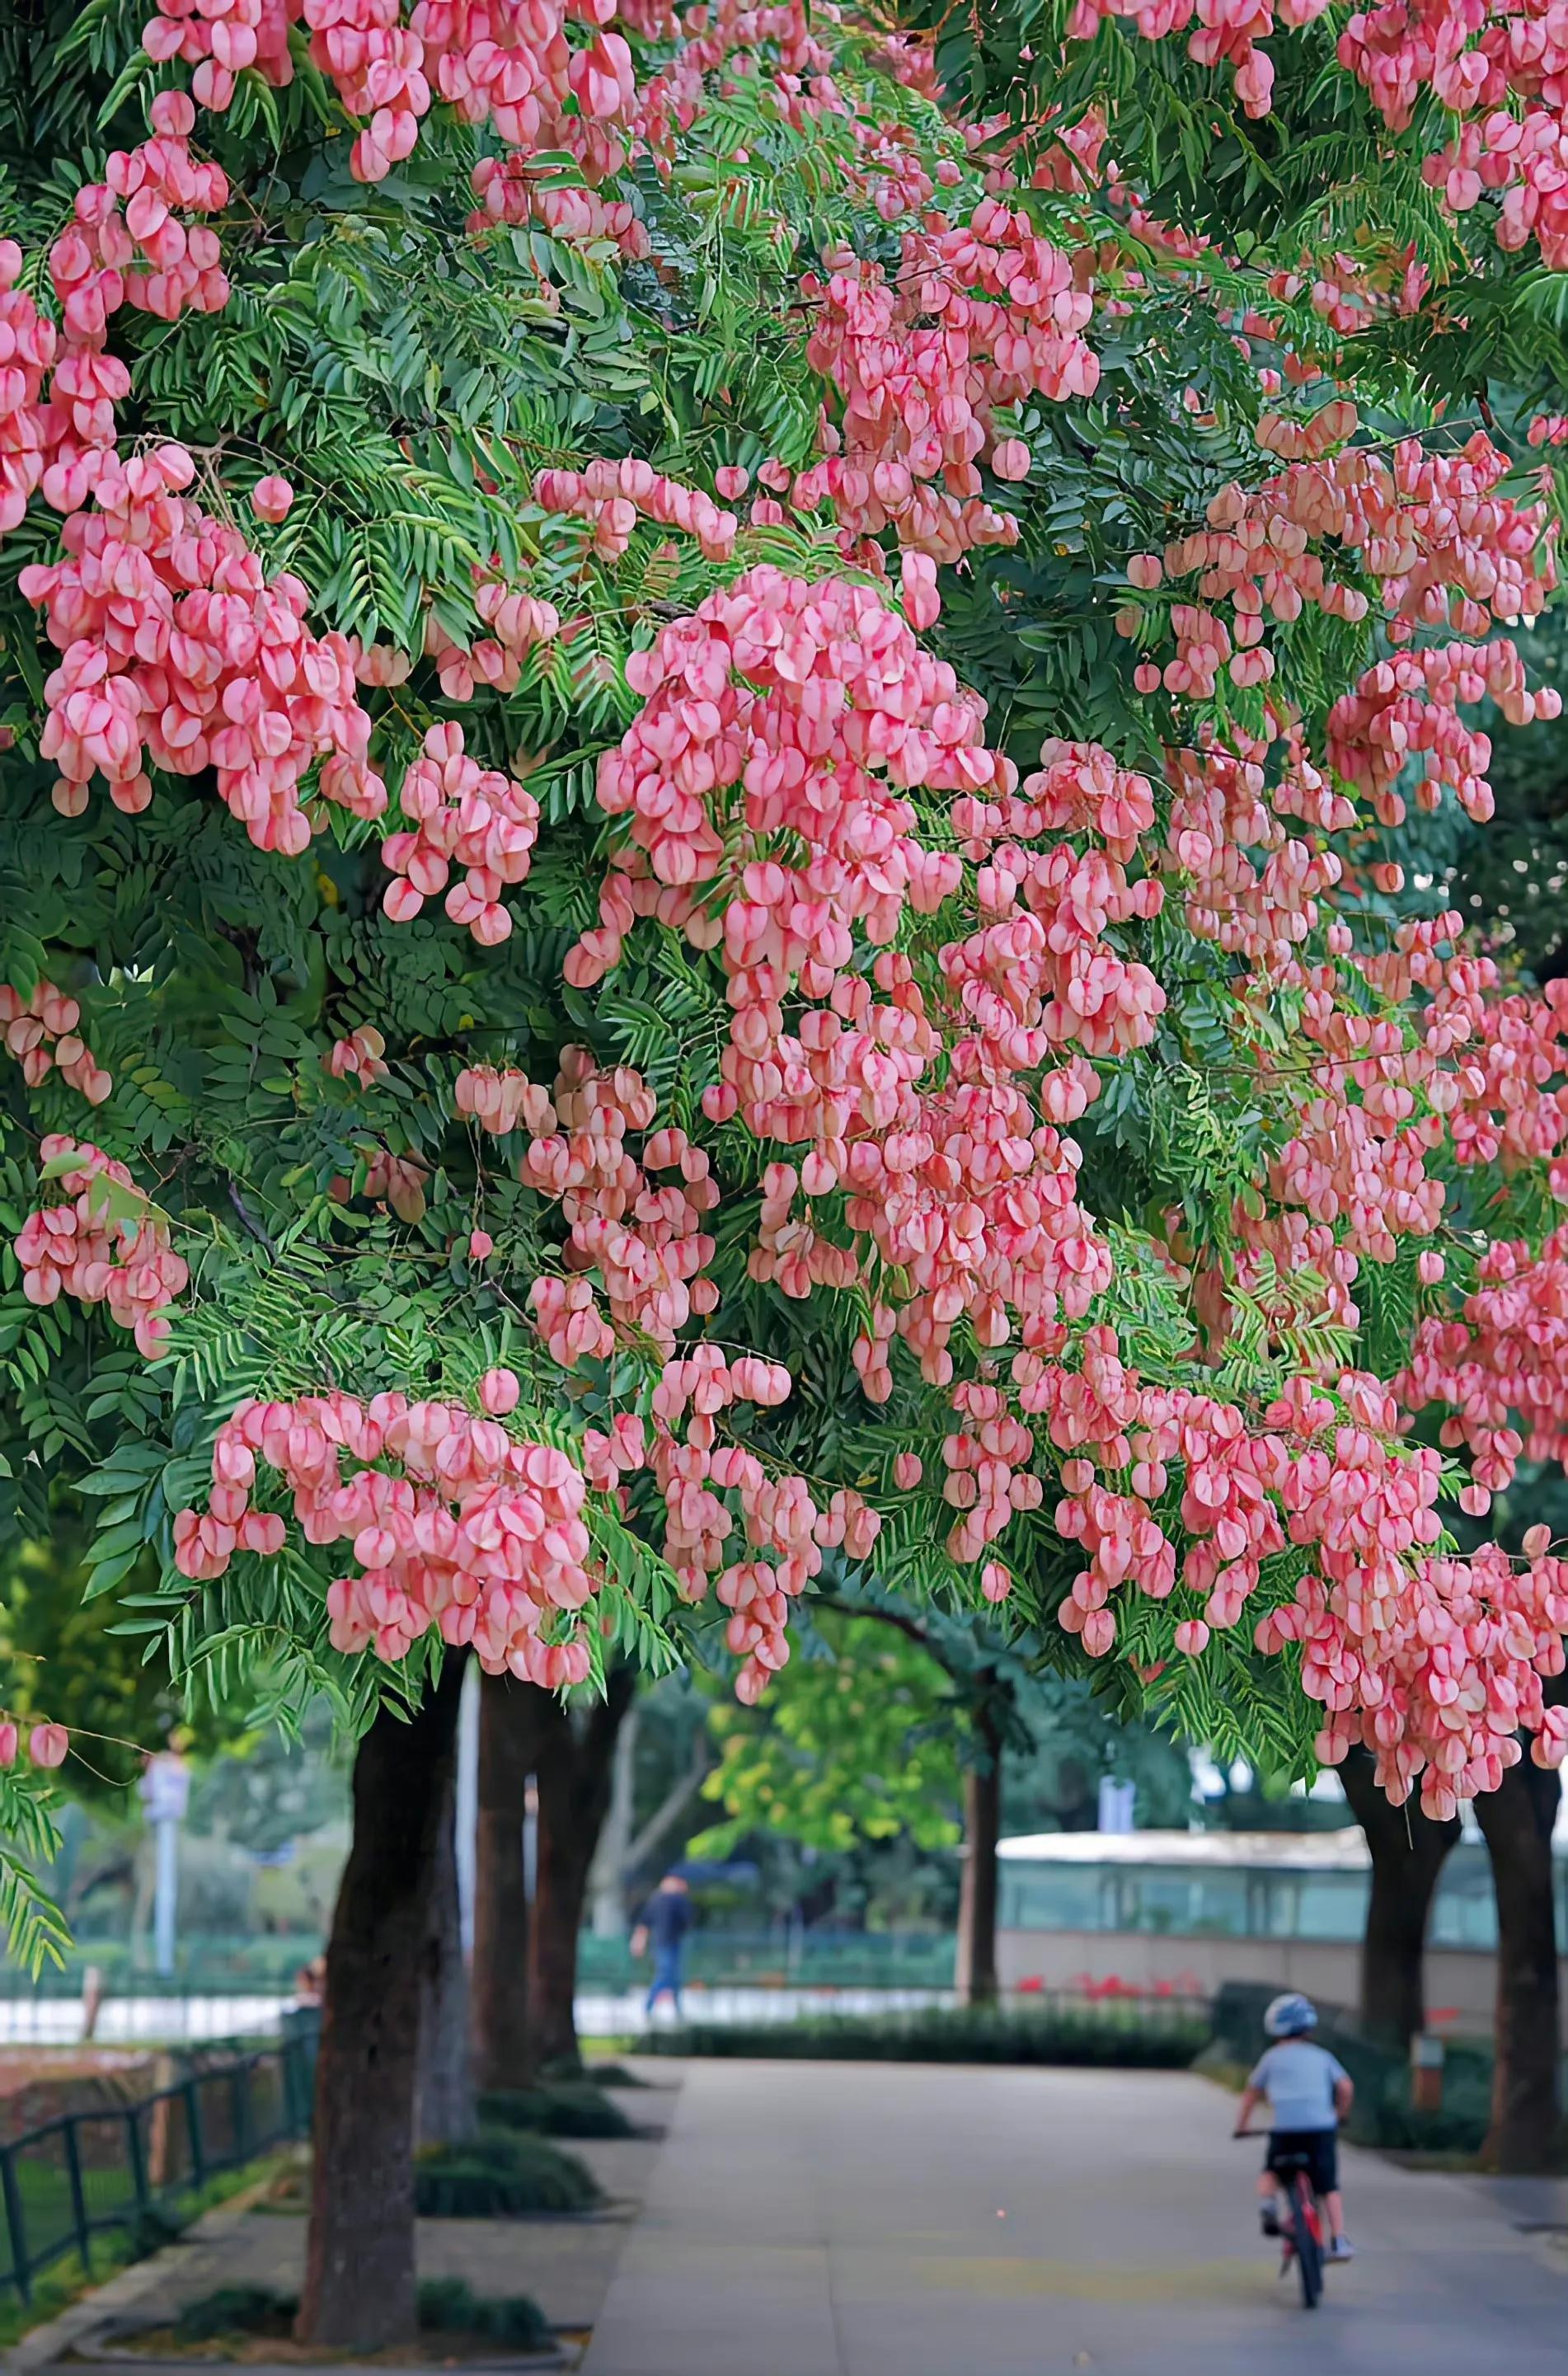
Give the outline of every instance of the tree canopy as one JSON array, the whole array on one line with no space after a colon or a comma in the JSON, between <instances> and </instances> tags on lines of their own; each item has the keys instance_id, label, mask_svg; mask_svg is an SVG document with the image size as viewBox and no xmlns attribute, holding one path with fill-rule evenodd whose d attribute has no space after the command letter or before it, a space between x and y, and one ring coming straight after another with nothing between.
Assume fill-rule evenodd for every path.
<instances>
[{"instance_id":1,"label":"tree canopy","mask_svg":"<svg viewBox=\"0 0 1568 2376\"><path fill-rule=\"evenodd\" d=\"M1550 27L1514 7L1206 15L979 8L934 22L653 0L238 0L209 14L167 0L17 11L0 61L10 160L0 192L0 954L3 1442L7 1524L38 1538L60 1479L95 1503L89 1580L192 1693L283 1716L320 1692L359 1726L455 1644L548 1688L595 1686L611 1654L666 1664L719 1632L750 1700L787 1659L789 1610L832 1557L921 1602L1031 1628L1065 1672L1112 1660L1119 1703L1297 1774L1365 1739L1387 1788L1440 1812L1568 1740L1540 1686L1562 1665L1568 1572L1541 1537L1461 1551L1448 1522L1562 1445L1562 998L1512 980L1407 879L1403 856L1493 807L1482 703L1517 727L1558 713L1523 636L1553 595L1563 352ZM0 1822L38 1823L38 1775L6 1768Z\"/></svg>"}]
</instances>

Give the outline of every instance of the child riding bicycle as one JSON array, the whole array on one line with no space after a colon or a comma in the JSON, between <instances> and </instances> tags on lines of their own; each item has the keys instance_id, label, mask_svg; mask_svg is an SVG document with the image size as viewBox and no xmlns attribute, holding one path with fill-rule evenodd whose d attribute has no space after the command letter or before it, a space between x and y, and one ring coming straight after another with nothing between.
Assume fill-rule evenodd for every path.
<instances>
[{"instance_id":1,"label":"child riding bicycle","mask_svg":"<svg viewBox=\"0 0 1568 2376\"><path fill-rule=\"evenodd\" d=\"M1355 2256L1345 2232L1337 2168L1336 2132L1354 2098L1353 2082L1336 2058L1310 2037L1318 2022L1315 2009L1306 1997L1290 1991L1277 1998L1265 2011L1264 2026L1272 2041L1251 2074L1237 2114L1236 2135L1244 2134L1256 2104L1266 2098L1270 2110L1270 2129L1263 2172L1258 2182L1263 2232L1272 2237L1280 2234L1277 2164L1283 2156L1304 2156L1314 2192L1323 2206L1331 2239L1327 2259L1345 2263Z\"/></svg>"}]
</instances>

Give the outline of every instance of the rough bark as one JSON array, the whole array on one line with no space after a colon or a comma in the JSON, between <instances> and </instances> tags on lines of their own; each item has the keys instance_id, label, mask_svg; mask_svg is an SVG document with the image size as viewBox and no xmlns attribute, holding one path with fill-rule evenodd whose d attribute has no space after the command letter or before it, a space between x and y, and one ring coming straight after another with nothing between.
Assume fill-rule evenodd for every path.
<instances>
[{"instance_id":1,"label":"rough bark","mask_svg":"<svg viewBox=\"0 0 1568 2376\"><path fill-rule=\"evenodd\" d=\"M412 2335L416 2327L412 2143L420 2026L421 1966L444 1793L451 1775L461 1676L459 1662L447 1661L438 1683L410 1721L382 1711L358 1746L353 1780L353 1840L340 1884L328 1946L315 2104L313 2181L304 2281L297 2328L302 2342L374 2349Z\"/></svg>"},{"instance_id":2,"label":"rough bark","mask_svg":"<svg viewBox=\"0 0 1568 2376\"><path fill-rule=\"evenodd\" d=\"M996 1938L998 1891L998 1847L1001 1826L1002 1744L996 1725L982 1707L975 1718L978 1761L967 1770L964 1781L966 1850L960 1893L956 1981L959 2002L968 2005L992 2002L997 1996Z\"/></svg>"},{"instance_id":3,"label":"rough bark","mask_svg":"<svg viewBox=\"0 0 1568 2376\"><path fill-rule=\"evenodd\" d=\"M555 1696L541 1692L534 1772L537 1792L537 1862L529 1938L529 2022L531 2048L539 2066L576 2066L580 2061L575 2019L578 1941L590 1868L610 1802L617 1736L634 1698L635 1670L620 1666L607 1678L606 1697L575 1717Z\"/></svg>"},{"instance_id":4,"label":"rough bark","mask_svg":"<svg viewBox=\"0 0 1568 2376\"><path fill-rule=\"evenodd\" d=\"M475 2077L481 2090L512 2090L531 2085L534 2070L529 2034L527 1987L529 1923L523 1862L523 1832L526 1789L535 1761L540 1707L548 1695L510 1677L485 1675L481 1682L477 1799L470 2006Z\"/></svg>"},{"instance_id":5,"label":"rough bark","mask_svg":"<svg viewBox=\"0 0 1568 2376\"><path fill-rule=\"evenodd\" d=\"M1550 1838L1562 1790L1558 1774L1537 1766L1527 1753L1520 1764L1506 1771L1500 1789L1478 1797L1475 1810L1489 1849L1497 1907L1498 1929L1494 2078L1491 2126L1482 2155L1488 2165L1507 2173L1529 2173L1551 2167L1560 2149L1562 2122L1559 1984Z\"/></svg>"},{"instance_id":6,"label":"rough bark","mask_svg":"<svg viewBox=\"0 0 1568 2376\"><path fill-rule=\"evenodd\" d=\"M1394 1807L1375 1781L1373 1755L1358 1744L1339 1768L1348 1803L1367 1840L1372 1860L1371 1887L1360 1968L1360 2024L1365 2035L1407 2053L1411 2037L1425 2028L1424 1952L1430 1909L1444 1859L1462 1835L1457 1817L1440 1824L1424 1815L1414 1800Z\"/></svg>"},{"instance_id":7,"label":"rough bark","mask_svg":"<svg viewBox=\"0 0 1568 2376\"><path fill-rule=\"evenodd\" d=\"M443 1795L421 1968L420 2045L415 2136L421 2145L458 2144L472 2136L477 2120L469 2028L469 1984L462 1946L456 1835L456 1770L450 1773Z\"/></svg>"}]
</instances>

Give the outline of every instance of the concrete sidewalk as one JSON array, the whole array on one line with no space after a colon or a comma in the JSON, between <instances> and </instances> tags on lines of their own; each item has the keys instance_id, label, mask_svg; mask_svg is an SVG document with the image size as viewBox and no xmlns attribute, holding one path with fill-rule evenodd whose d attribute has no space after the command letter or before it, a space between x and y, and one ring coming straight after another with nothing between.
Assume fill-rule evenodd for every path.
<instances>
[{"instance_id":1,"label":"concrete sidewalk","mask_svg":"<svg viewBox=\"0 0 1568 2376\"><path fill-rule=\"evenodd\" d=\"M1568 2362L1568 2255L1563 2240L1515 2225L1528 2210L1468 2180L1406 2172L1372 2155L1346 2156L1347 2216L1362 2258L1330 2274L1328 2300L1309 2317L1256 2231L1251 2192L1260 2148L1229 2143L1233 2099L1190 2075L698 2060L689 2063L668 2137L596 2326L583 2376L1046 2376L1079 2369L1113 2376L1561 2376Z\"/></svg>"}]
</instances>

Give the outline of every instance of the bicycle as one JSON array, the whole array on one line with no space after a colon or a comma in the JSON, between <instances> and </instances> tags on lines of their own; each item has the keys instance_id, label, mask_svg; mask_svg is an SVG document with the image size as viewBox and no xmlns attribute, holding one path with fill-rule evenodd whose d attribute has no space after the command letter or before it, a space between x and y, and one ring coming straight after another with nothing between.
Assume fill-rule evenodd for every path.
<instances>
[{"instance_id":1,"label":"bicycle","mask_svg":"<svg viewBox=\"0 0 1568 2376\"><path fill-rule=\"evenodd\" d=\"M1323 2294L1324 2254L1322 2223L1310 2175L1310 2158L1304 2154L1280 2154L1272 2166L1286 2186L1287 2211L1280 2229L1282 2251L1279 2275L1285 2276L1293 2258L1297 2264L1304 2310L1315 2309ZM1257 2131L1235 2131L1237 2136L1254 2136Z\"/></svg>"}]
</instances>

